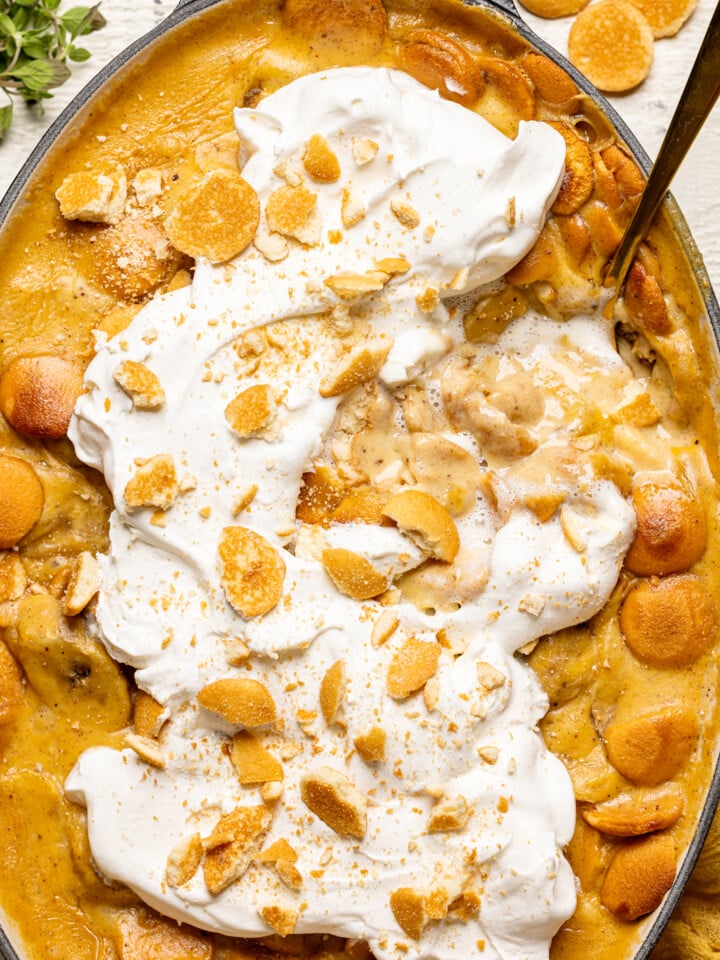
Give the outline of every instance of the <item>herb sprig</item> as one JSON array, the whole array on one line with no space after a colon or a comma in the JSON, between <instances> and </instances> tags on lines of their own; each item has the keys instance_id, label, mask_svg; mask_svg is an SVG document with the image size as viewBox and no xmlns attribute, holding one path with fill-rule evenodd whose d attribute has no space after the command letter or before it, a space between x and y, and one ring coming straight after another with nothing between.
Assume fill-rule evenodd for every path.
<instances>
[{"instance_id":1,"label":"herb sprig","mask_svg":"<svg viewBox=\"0 0 720 960\"><path fill-rule=\"evenodd\" d=\"M62 13L58 11L62 0L0 0L0 88L8 101L0 107L0 142L12 126L14 98L20 98L31 106L51 97L50 90L63 84L71 76L67 61L82 62L91 56L90 51L75 43L78 39L103 27L106 22L97 5L90 7L74 7Z\"/></svg>"}]
</instances>

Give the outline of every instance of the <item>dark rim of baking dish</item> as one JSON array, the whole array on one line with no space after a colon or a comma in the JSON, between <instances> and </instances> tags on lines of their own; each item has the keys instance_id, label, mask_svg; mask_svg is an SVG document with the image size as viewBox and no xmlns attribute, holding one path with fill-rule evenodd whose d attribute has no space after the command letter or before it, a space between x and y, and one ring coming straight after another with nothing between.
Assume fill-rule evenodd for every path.
<instances>
[{"instance_id":1,"label":"dark rim of baking dish","mask_svg":"<svg viewBox=\"0 0 720 960\"><path fill-rule=\"evenodd\" d=\"M132 43L100 70L61 113L44 134L23 165L0 203L0 230L8 218L32 174L69 123L110 78L149 45L192 16L225 0L179 0L175 9L157 26ZM646 174L650 169L651 161L641 144L614 108L566 58L533 32L520 16L513 0L461 0L465 5L488 9L507 21L516 32L565 70L577 84L605 113ZM720 756L718 756L695 833L683 859L673 884L632 960L647 960L678 903L708 834L720 796ZM720 309L700 254L684 218L672 194L667 194L665 209L688 258L704 302L716 343L720 348ZM5 933L0 926L0 959L5 960L20 960Z\"/></svg>"}]
</instances>

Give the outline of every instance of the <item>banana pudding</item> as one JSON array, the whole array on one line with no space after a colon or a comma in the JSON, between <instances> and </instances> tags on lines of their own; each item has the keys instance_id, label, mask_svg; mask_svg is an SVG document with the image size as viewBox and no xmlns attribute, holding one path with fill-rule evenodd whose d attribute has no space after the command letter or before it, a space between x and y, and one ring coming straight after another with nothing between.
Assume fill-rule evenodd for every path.
<instances>
[{"instance_id":1,"label":"banana pudding","mask_svg":"<svg viewBox=\"0 0 720 960\"><path fill-rule=\"evenodd\" d=\"M125 93L83 120L83 136L60 145L35 187L36 223L15 217L2 236L10 318L0 390L8 506L0 490L2 709L0 826L7 838L5 862L29 865L17 883L0 883L0 901L29 956L236 958L289 954L389 958L630 956L643 918L661 904L692 831L715 745L715 415L710 390L716 358L698 321L701 303L669 230L657 230L642 249L613 318L606 318L602 274L643 185L640 174L602 115L561 71L490 15L455 4L421 7L333 4L331 18L295 0L280 10L228 5L242 17L232 33L214 8L201 16L203 42L189 50L182 28L152 53L153 77L128 72ZM47 888L36 889L31 863L47 828L57 860ZM201 52L214 51L220 78L207 110Z\"/></svg>"}]
</instances>

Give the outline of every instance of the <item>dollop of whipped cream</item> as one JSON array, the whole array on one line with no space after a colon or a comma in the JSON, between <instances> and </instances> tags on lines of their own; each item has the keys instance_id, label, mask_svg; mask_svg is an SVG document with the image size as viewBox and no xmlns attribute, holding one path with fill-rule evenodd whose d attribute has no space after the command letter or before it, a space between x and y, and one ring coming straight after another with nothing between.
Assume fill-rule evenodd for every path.
<instances>
[{"instance_id":1,"label":"dollop of whipped cream","mask_svg":"<svg viewBox=\"0 0 720 960\"><path fill-rule=\"evenodd\" d=\"M251 154L242 173L265 205L274 190L301 181L316 194L316 235L304 244L289 240L285 258L273 264L255 246L221 267L199 260L191 286L151 300L122 334L99 346L69 432L81 460L103 471L115 502L96 615L98 633L112 656L134 668L137 684L163 706L166 721L157 741L165 766L150 766L133 751L96 748L84 753L66 781L68 796L87 806L90 841L96 865L109 878L124 882L163 914L224 934L253 937L272 934L272 907L293 920L294 930L366 939L377 958L458 960L475 954L482 940L486 958L546 958L550 938L575 907L574 879L561 851L574 832L573 790L563 765L547 751L536 727L548 704L531 670L513 655L519 648L545 634L585 620L604 606L633 533L634 514L611 483L590 479L565 491L573 510L570 538L558 513L544 523L521 505L500 515L483 496L456 521L462 552L478 578L463 605L425 613L399 595L390 607L339 593L318 557L314 542L359 553L390 580L423 563L427 555L398 528L350 522L312 531L295 519L302 477L320 455L335 425L342 396L322 396L317 386L338 363L338 338L359 325L391 347L378 377L383 389L394 389L431 373L464 337L445 299L500 278L534 243L563 176L564 144L552 127L530 121L511 142L479 116L442 99L404 74L384 69L340 69L301 78L264 99L259 110L236 110L236 125ZM285 839L297 855L290 883L270 862L251 861L242 876L213 896L199 868L181 885L169 884L165 869L172 851L195 834L207 839L222 816L240 807L263 807L260 785L241 785L226 748L237 728L199 705L197 695L209 682L232 677L260 680L276 702L280 721L259 731L264 747L283 763L283 796L266 806L272 817L263 846ZM533 316L517 322L490 351L511 353L528 371L552 366L555 382L580 384L575 368L552 358L560 351L599 378L617 376L621 363L601 322L583 319L561 325ZM227 602L218 551L224 529L239 526L259 534L283 556L285 571L281 601L267 614L245 619ZM340 772L366 800L368 825L362 837L341 835L312 813L301 799L300 779L322 766ZM409 638L434 644L443 636L430 696L389 697L385 678ZM172 456L180 492L166 513L128 507L123 492L144 459ZM230 429L224 411L240 390L269 384L277 409L266 432L242 440ZM324 281L333 275L377 270L377 260L403 257L410 267L348 304ZM113 377L128 359L148 366L166 391L161 409L139 410ZM309 183L300 165L306 142L321 133L337 157L343 174L336 183ZM327 724L318 705L321 682L336 661L344 661L345 685L341 724ZM421 937L408 936L391 904L394 893L410 890L424 911ZM375 726L385 733L385 759L367 762L353 748L354 740ZM340 214L348 189L366 213L347 229ZM258 332L267 329L275 359L253 361ZM429 829L431 818L446 809L458 821L454 829ZM381 616L398 623L384 643L372 629ZM473 436L455 433L449 439L481 457ZM562 443L562 416L543 443ZM254 489L254 499L238 516L235 506ZM373 158L357 148L369 140L378 146ZM238 639L251 653L239 663Z\"/></svg>"}]
</instances>

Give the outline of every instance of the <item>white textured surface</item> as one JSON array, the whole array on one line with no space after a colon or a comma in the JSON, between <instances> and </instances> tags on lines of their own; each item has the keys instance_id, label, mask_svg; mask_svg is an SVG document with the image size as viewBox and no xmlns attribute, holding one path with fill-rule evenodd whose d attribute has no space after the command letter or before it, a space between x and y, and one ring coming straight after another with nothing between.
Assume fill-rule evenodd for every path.
<instances>
[{"instance_id":1,"label":"white textured surface","mask_svg":"<svg viewBox=\"0 0 720 960\"><path fill-rule=\"evenodd\" d=\"M34 116L19 105L11 135L0 147L0 193L4 192L40 135L71 97L99 68L133 39L159 22L176 4L170 0L103 0L101 7L109 25L88 40L94 56L85 64L75 65L73 78L48 103L44 117ZM698 7L678 35L655 43L655 61L649 79L632 93L610 99L653 158L657 151L714 8L714 0L699 0ZM698 138L675 181L674 191L704 258L716 290L720 289L720 154L720 105ZM572 18L555 21L540 20L522 9L522 15L534 30L563 54L567 53L567 38Z\"/></svg>"}]
</instances>

